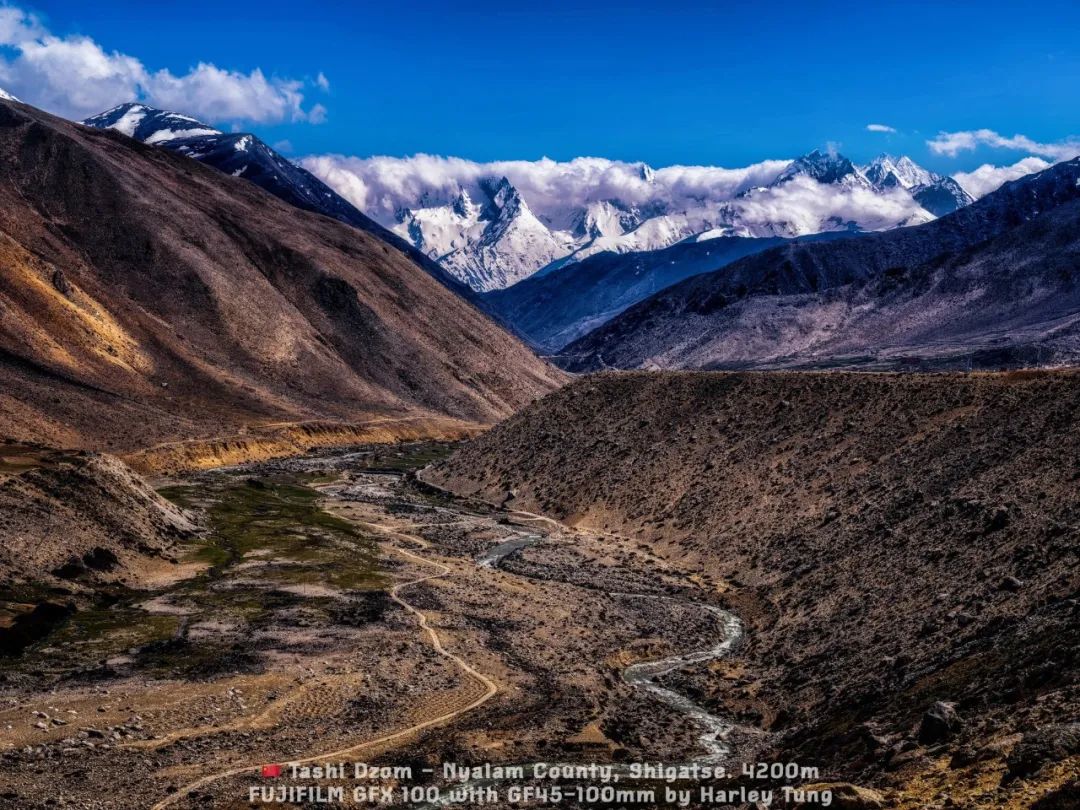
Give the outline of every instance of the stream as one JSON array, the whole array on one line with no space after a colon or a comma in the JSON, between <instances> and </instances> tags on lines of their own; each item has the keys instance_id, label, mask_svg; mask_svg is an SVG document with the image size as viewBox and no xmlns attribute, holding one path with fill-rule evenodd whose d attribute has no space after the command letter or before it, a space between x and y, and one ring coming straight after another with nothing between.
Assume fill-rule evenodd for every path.
<instances>
[{"instance_id":1,"label":"stream","mask_svg":"<svg viewBox=\"0 0 1080 810\"><path fill-rule=\"evenodd\" d=\"M735 727L729 720L712 713L686 696L660 685L658 679L685 666L704 663L724 657L740 642L744 634L742 623L733 613L712 605L693 602L699 608L716 616L724 629L723 638L713 646L661 659L633 664L623 670L622 676L625 682L646 692L692 720L704 731L699 739L707 752L706 756L694 761L699 764L714 764L726 758L731 752L725 740ZM514 529L515 536L491 548L477 558L478 567L497 569L504 560L523 549L536 544L542 539L541 535ZM610 592L613 598L677 601L672 597L645 594Z\"/></svg>"}]
</instances>

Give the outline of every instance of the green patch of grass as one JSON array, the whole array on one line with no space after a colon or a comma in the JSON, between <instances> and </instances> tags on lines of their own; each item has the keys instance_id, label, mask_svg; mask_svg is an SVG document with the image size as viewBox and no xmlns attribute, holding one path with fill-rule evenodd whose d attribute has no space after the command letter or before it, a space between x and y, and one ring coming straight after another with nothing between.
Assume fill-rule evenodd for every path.
<instances>
[{"instance_id":1,"label":"green patch of grass","mask_svg":"<svg viewBox=\"0 0 1080 810\"><path fill-rule=\"evenodd\" d=\"M287 573L265 574L269 569L253 569L251 576L298 582L320 581L313 578L312 568L325 569L320 579L341 588L380 588L382 580L378 572L376 543L350 522L324 511L319 504L321 494L307 485L333 480L338 476L284 473L257 478L241 470L232 470L228 476L202 483L172 486L158 490L163 496L184 507L204 505L209 532L194 540L188 548L186 559L208 563L211 567L209 578L218 578L252 552L268 551L267 558L276 561L286 560L306 564L302 566L273 566ZM203 587L201 580L193 586Z\"/></svg>"},{"instance_id":2,"label":"green patch of grass","mask_svg":"<svg viewBox=\"0 0 1080 810\"><path fill-rule=\"evenodd\" d=\"M160 638L168 637L175 633L178 626L177 616L151 614L136 607L124 605L115 605L111 607L102 607L79 611L49 640L50 644L63 645L86 645L105 644L119 651Z\"/></svg>"},{"instance_id":3,"label":"green patch of grass","mask_svg":"<svg viewBox=\"0 0 1080 810\"><path fill-rule=\"evenodd\" d=\"M126 653L149 643L170 638L175 634L178 626L178 616L152 615L132 605L116 605L90 608L76 612L45 638L28 648L18 660L11 663L19 669L60 675L103 662L109 658Z\"/></svg>"},{"instance_id":4,"label":"green patch of grass","mask_svg":"<svg viewBox=\"0 0 1080 810\"><path fill-rule=\"evenodd\" d=\"M242 483L228 485L207 512L207 517L211 530L197 553L214 566L214 574L218 575L253 551L270 550L269 558L278 561L285 559L331 569L336 576L347 570L354 587L377 587L382 581L378 573L376 545L350 522L327 512L319 504L320 494L311 488L293 483L278 483L249 478Z\"/></svg>"},{"instance_id":5,"label":"green patch of grass","mask_svg":"<svg viewBox=\"0 0 1080 810\"><path fill-rule=\"evenodd\" d=\"M208 539L204 541L196 541L184 557L185 561L208 563L212 569L224 567L230 560L229 551Z\"/></svg>"},{"instance_id":6,"label":"green patch of grass","mask_svg":"<svg viewBox=\"0 0 1080 810\"><path fill-rule=\"evenodd\" d=\"M424 442L376 450L364 465L366 469L399 472L407 472L419 469L430 464L448 457L457 447L453 444L430 443Z\"/></svg>"},{"instance_id":7,"label":"green patch of grass","mask_svg":"<svg viewBox=\"0 0 1080 810\"><path fill-rule=\"evenodd\" d=\"M190 484L179 484L162 487L157 490L158 494L180 507L187 509L194 508L197 504L199 489L196 485Z\"/></svg>"},{"instance_id":8,"label":"green patch of grass","mask_svg":"<svg viewBox=\"0 0 1080 810\"><path fill-rule=\"evenodd\" d=\"M238 474L201 476L192 483L165 487L159 493L181 507L201 510L207 531L187 545L186 558L209 563L210 568L199 576L177 582L157 595L169 595L190 614L188 621L221 620L249 629L291 620L289 611L302 610L311 621L331 622L339 600L285 593L279 587L297 584L321 585L343 591L370 592L382 588L385 580L379 570L377 542L352 523L320 508L321 494L309 486L321 476L288 474L256 477L242 471ZM190 641L177 637L180 616L150 614L136 605L155 595L114 586L101 591L99 603L72 614L19 656L0 665L55 678L89 670L120 654L132 654L138 669L194 677L215 671L215 659L240 668L260 666L258 655L251 660L213 640ZM49 599L49 589L27 584L0 594L0 608L7 601L13 610ZM269 564L236 569L239 563L262 559Z\"/></svg>"}]
</instances>

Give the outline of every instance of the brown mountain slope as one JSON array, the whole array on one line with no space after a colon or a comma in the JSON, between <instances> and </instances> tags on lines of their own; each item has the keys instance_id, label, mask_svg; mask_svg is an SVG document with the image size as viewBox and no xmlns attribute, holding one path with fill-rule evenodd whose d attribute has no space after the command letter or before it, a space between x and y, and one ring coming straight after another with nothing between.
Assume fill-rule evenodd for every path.
<instances>
[{"instance_id":1,"label":"brown mountain slope","mask_svg":"<svg viewBox=\"0 0 1080 810\"><path fill-rule=\"evenodd\" d=\"M87 129L17 103L0 102L0 436L67 446L129 451L180 438L229 435L258 424L319 421L359 423L374 419L423 419L425 424L491 423L560 384L563 378L485 316L438 284L390 245L343 224L290 207L251 184L167 151L144 146L113 132Z\"/></svg>"},{"instance_id":2,"label":"brown mountain slope","mask_svg":"<svg viewBox=\"0 0 1080 810\"><path fill-rule=\"evenodd\" d=\"M87 453L57 453L35 454L33 449L0 444L0 584L2 591L14 582L45 581L55 586L57 576L67 582L67 589L81 590L82 583L127 576L151 559L164 557L182 535L195 529L188 516L160 496L121 462L109 456ZM18 475L5 474L4 460L20 452L37 464Z\"/></svg>"},{"instance_id":3,"label":"brown mountain slope","mask_svg":"<svg viewBox=\"0 0 1080 810\"><path fill-rule=\"evenodd\" d=\"M730 674L723 668L687 670L677 683L723 712L768 729L775 756L827 766L834 775L913 785L955 754L955 764L919 785L967 778L969 766L1000 776L1004 760L1014 733L1054 736L1054 725L1076 719L1080 706L1080 512L1075 492L1080 460L1080 373L1018 372L980 375L878 375L826 373L622 373L583 378L504 422L421 476L438 485L519 508L639 539L660 550L673 564L715 583L748 625L748 641ZM941 748L916 733L922 713L937 700L954 702L963 728ZM1069 755L1068 746L1045 745L1044 757L1022 775ZM1072 750L1071 768L1080 768L1080 750Z\"/></svg>"}]
</instances>

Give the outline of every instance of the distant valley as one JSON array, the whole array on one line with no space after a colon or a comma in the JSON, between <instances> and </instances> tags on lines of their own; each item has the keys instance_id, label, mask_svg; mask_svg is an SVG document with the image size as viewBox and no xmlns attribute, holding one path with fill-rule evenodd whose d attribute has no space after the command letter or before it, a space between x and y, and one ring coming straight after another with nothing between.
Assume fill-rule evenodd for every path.
<instances>
[{"instance_id":1,"label":"distant valley","mask_svg":"<svg viewBox=\"0 0 1080 810\"><path fill-rule=\"evenodd\" d=\"M924 225L821 244L799 243L775 248L681 282L644 300L562 350L564 366L577 371L613 368L761 368L966 369L1073 364L1080 356L1080 283L1076 224L1080 214L1080 158L1009 183L970 206Z\"/></svg>"}]
</instances>

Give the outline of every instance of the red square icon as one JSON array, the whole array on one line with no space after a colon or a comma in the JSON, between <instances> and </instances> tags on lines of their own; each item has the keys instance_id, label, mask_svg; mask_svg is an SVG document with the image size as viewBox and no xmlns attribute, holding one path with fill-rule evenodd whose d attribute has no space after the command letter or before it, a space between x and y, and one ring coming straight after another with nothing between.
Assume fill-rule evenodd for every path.
<instances>
[{"instance_id":1,"label":"red square icon","mask_svg":"<svg viewBox=\"0 0 1080 810\"><path fill-rule=\"evenodd\" d=\"M276 778L282 776L283 769L281 765L277 764L273 764L271 765L266 765L262 766L261 771L262 776L266 778Z\"/></svg>"}]
</instances>

